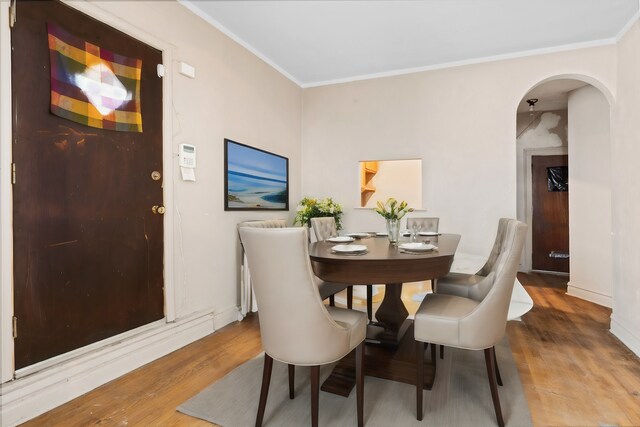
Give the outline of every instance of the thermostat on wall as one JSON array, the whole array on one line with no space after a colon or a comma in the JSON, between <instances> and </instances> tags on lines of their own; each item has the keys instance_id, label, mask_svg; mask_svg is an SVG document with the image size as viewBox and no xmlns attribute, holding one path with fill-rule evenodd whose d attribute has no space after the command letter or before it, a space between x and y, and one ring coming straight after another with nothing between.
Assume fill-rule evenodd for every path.
<instances>
[{"instance_id":1,"label":"thermostat on wall","mask_svg":"<svg viewBox=\"0 0 640 427\"><path fill-rule=\"evenodd\" d=\"M179 166L187 168L196 168L196 146L189 144L179 144Z\"/></svg>"}]
</instances>

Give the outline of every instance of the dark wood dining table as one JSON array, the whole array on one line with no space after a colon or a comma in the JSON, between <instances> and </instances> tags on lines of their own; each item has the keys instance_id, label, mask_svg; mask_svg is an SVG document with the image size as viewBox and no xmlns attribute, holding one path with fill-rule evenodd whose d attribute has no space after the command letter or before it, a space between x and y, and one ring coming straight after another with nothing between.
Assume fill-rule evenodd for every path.
<instances>
[{"instance_id":1,"label":"dark wood dining table","mask_svg":"<svg viewBox=\"0 0 640 427\"><path fill-rule=\"evenodd\" d=\"M376 321L368 325L365 353L365 375L377 377L411 384L415 383L416 360L412 321L408 317L408 312L401 299L402 283L436 279L445 275L449 272L460 238L457 234L441 234L436 236L418 237L418 241L430 242L438 249L416 253L409 253L402 251L400 244L408 242L408 238L401 238L399 245L392 245L386 236L377 236L372 232L368 237L361 238L351 243L367 246L367 252L359 255L333 253L332 248L337 244L326 241L315 242L310 245L309 252L315 274L323 280L354 285L384 284L385 288L384 298L375 314ZM355 363L352 357L343 359L334 369L332 373L323 384L322 390L345 396L348 396L355 382ZM424 387L428 389L432 386L435 369L431 367L425 367Z\"/></svg>"}]
</instances>

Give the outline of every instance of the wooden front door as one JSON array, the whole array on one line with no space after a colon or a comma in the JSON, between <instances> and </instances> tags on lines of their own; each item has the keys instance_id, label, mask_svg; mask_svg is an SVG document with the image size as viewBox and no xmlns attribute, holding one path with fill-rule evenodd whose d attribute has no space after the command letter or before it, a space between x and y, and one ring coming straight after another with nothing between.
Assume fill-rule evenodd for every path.
<instances>
[{"instance_id":1,"label":"wooden front door","mask_svg":"<svg viewBox=\"0 0 640 427\"><path fill-rule=\"evenodd\" d=\"M14 308L17 324L17 337L15 341L15 368L21 368L160 319L164 318L163 275L163 217L152 212L152 205L163 205L162 179L152 180L153 171L162 172L162 85L156 69L163 59L160 52L57 1L18 1L17 20L12 30L13 161L15 165L15 183L13 187L14 275ZM142 59L141 100L143 132L122 132L89 127L50 114L50 69L47 29L48 21L90 43L124 56Z\"/></svg>"},{"instance_id":2,"label":"wooden front door","mask_svg":"<svg viewBox=\"0 0 640 427\"><path fill-rule=\"evenodd\" d=\"M562 173L562 168L568 168L568 155L552 155L550 156L532 156L531 168L532 172L532 269L557 272L569 272L569 219L568 186L565 188L557 181Z\"/></svg>"}]
</instances>

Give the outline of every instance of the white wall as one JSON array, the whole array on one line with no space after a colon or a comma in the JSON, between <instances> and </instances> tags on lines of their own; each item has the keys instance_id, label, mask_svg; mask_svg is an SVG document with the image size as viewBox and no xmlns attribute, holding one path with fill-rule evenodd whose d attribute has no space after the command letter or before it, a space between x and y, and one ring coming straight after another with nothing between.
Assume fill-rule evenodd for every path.
<instances>
[{"instance_id":1,"label":"white wall","mask_svg":"<svg viewBox=\"0 0 640 427\"><path fill-rule=\"evenodd\" d=\"M612 169L613 277L613 309L611 331L637 354L640 355L640 259L640 169L637 164L640 157L640 80L640 24L636 23L618 44L618 58L617 77L618 83L617 100L612 121L613 137L611 157Z\"/></svg>"},{"instance_id":2,"label":"white wall","mask_svg":"<svg viewBox=\"0 0 640 427\"><path fill-rule=\"evenodd\" d=\"M423 203L429 216L440 216L440 231L461 233L459 251L486 256L492 246L499 217L516 217L516 109L523 96L535 85L553 76L580 76L598 81L614 94L616 73L616 50L614 45L454 68L308 89L304 89L303 135L303 182L305 193L331 196L345 207L345 229L380 229L384 220L372 211L354 209L358 194L358 161L366 159L407 158L423 158ZM316 172L329 164L334 165L330 177Z\"/></svg>"},{"instance_id":3,"label":"white wall","mask_svg":"<svg viewBox=\"0 0 640 427\"><path fill-rule=\"evenodd\" d=\"M610 307L613 284L611 228L611 149L610 126L610 105L601 92L592 86L586 86L569 93L568 104L569 176L570 280L567 294L577 296Z\"/></svg>"},{"instance_id":4,"label":"white wall","mask_svg":"<svg viewBox=\"0 0 640 427\"><path fill-rule=\"evenodd\" d=\"M165 96L172 100L165 106L164 119L170 126L165 129L165 177L174 172L174 179L164 183L168 212L165 218L166 238L173 241L173 248L165 253L166 285L172 288L175 298L167 300L168 310L175 312L175 323L157 325L127 334L121 340L112 340L108 348L93 348L90 353L45 369L24 379L7 382L12 377L11 302L11 273L4 268L12 266L10 236L10 211L4 208L11 198L8 169L10 164L10 51L8 35L7 1L2 0L0 18L2 35L0 87L2 91L0 124L2 207L2 282L2 349L2 423L7 426L68 400L108 380L190 342L238 318L239 254L236 224L246 219L267 218L291 218L288 212L224 212L223 165L223 141L225 137L288 157L290 161L290 198L293 208L301 193L301 127L302 93L298 86L176 2L104 1L87 2L77 1L74 5L103 21L164 50L168 72L165 78ZM197 183L181 182L177 165L177 148L180 143L194 143L198 150ZM179 60L196 67L196 79L190 79L177 73Z\"/></svg>"}]
</instances>

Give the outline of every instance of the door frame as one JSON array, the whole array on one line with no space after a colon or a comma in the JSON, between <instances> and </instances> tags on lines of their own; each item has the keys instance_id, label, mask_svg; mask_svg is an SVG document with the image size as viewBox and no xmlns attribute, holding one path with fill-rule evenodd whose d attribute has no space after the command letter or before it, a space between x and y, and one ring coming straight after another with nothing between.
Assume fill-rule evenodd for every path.
<instances>
[{"instance_id":1,"label":"door frame","mask_svg":"<svg viewBox=\"0 0 640 427\"><path fill-rule=\"evenodd\" d=\"M0 349L0 384L13 379L16 374L14 366L14 347L12 326L13 310L13 200L11 177L12 141L13 133L11 95L11 34L9 24L9 7L1 7L0 12L0 138L0 220ZM163 144L163 204L169 207L163 217L164 240L163 249L163 258L165 318L159 322L172 322L176 320L175 283L173 259L174 247L174 178L173 127L171 110L172 100L173 52L174 46L167 41L159 39L126 21L111 14L96 4L62 1L67 5L123 32L162 52L162 60L165 65L165 74L162 79L163 97ZM27 375L94 350L92 345L20 370L20 376ZM121 339L128 335L132 336L140 331L135 329L116 336ZM109 345L104 342L98 342L104 346ZM19 21L19 4L17 16Z\"/></svg>"},{"instance_id":2,"label":"door frame","mask_svg":"<svg viewBox=\"0 0 640 427\"><path fill-rule=\"evenodd\" d=\"M525 271L532 271L532 212L532 175L531 164L533 156L568 155L568 147L563 146L561 147L527 148L524 149L523 161L524 181L524 192L525 221L528 225L526 239L523 254L522 266ZM557 274L565 274L563 273L554 273Z\"/></svg>"}]
</instances>

